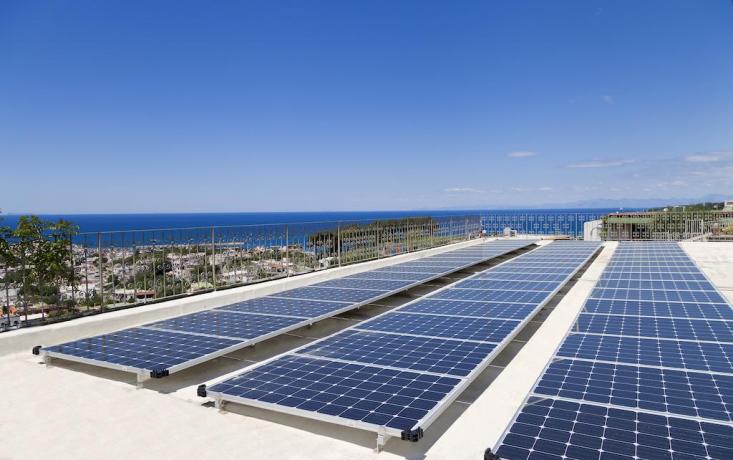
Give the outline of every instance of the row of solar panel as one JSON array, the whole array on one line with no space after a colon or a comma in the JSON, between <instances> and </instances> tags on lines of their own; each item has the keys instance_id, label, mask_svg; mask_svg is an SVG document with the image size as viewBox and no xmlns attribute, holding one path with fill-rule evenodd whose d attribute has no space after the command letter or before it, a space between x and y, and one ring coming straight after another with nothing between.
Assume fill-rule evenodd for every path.
<instances>
[{"instance_id":1,"label":"row of solar panel","mask_svg":"<svg viewBox=\"0 0 733 460\"><path fill-rule=\"evenodd\" d=\"M498 454L506 459L627 457L642 458L733 458L732 426L733 382L733 326L731 308L676 243L621 243L575 325L541 378L499 447ZM632 280L648 280L657 283L651 289ZM658 255L672 261L662 264L654 263Z\"/></svg>"},{"instance_id":2,"label":"row of solar panel","mask_svg":"<svg viewBox=\"0 0 733 460\"><path fill-rule=\"evenodd\" d=\"M518 257L426 297L265 363L208 388L209 396L221 401L232 401L379 431L384 426L387 430L412 432L442 410L450 395L460 391L470 374L478 372L521 328L522 324L576 271L598 250L599 244L563 242L551 244ZM506 284L502 277L523 264L556 260L555 264L545 264L544 274L558 277L552 286L546 285L543 290L524 297L524 283ZM472 287L488 280L493 290ZM517 298L528 302L518 304Z\"/></svg>"},{"instance_id":3,"label":"row of solar panel","mask_svg":"<svg viewBox=\"0 0 733 460\"><path fill-rule=\"evenodd\" d=\"M265 297L253 299L116 332L46 348L42 351L48 356L88 362L102 366L112 367L153 376L162 376L296 328L362 305L457 270L518 249L534 243L527 240L495 241L456 250L308 286L289 290Z\"/></svg>"}]
</instances>

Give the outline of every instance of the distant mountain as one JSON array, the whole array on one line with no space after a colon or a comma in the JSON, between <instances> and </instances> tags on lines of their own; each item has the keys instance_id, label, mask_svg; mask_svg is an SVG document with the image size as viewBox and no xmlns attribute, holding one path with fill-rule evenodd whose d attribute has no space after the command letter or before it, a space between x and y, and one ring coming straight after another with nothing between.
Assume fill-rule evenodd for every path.
<instances>
[{"instance_id":1,"label":"distant mountain","mask_svg":"<svg viewBox=\"0 0 733 460\"><path fill-rule=\"evenodd\" d=\"M536 209L644 209L680 205L685 205L708 202L721 202L733 198L729 195L713 194L709 194L705 196L684 198L680 197L662 198L645 198L593 199L556 203L546 203L530 205L523 203L518 203L511 205L484 204L466 205L453 207L439 208L442 210L484 210L488 209L497 210Z\"/></svg>"},{"instance_id":2,"label":"distant mountain","mask_svg":"<svg viewBox=\"0 0 733 460\"><path fill-rule=\"evenodd\" d=\"M711 194L700 197L688 198L675 197L671 198L651 198L647 199L639 198L613 199L596 199L577 201L568 203L560 204L545 205L541 206L571 208L648 208L681 205L708 202L721 202L731 198L729 196L717 194Z\"/></svg>"}]
</instances>

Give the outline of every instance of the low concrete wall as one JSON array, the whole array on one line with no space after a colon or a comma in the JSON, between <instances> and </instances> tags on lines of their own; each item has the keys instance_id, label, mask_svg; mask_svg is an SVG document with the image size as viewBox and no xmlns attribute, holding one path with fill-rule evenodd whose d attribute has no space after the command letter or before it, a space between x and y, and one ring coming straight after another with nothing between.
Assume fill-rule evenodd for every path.
<instances>
[{"instance_id":1,"label":"low concrete wall","mask_svg":"<svg viewBox=\"0 0 733 460\"><path fill-rule=\"evenodd\" d=\"M21 329L0 334L0 356L21 352L29 352L34 345L48 346L123 329L229 304L253 298L260 297L307 285L420 258L478 244L493 239L476 239L440 247L332 269L251 285L198 295L112 312L105 313L55 324Z\"/></svg>"}]
</instances>

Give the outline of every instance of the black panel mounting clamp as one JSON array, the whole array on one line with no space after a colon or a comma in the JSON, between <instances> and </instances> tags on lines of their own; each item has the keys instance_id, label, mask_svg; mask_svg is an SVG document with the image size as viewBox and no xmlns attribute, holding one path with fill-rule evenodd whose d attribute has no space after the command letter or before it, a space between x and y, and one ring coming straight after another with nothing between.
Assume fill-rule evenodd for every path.
<instances>
[{"instance_id":1,"label":"black panel mounting clamp","mask_svg":"<svg viewBox=\"0 0 733 460\"><path fill-rule=\"evenodd\" d=\"M40 353L40 349L41 351L42 346L38 345L32 348L32 354L38 356Z\"/></svg>"},{"instance_id":2,"label":"black panel mounting clamp","mask_svg":"<svg viewBox=\"0 0 733 460\"><path fill-rule=\"evenodd\" d=\"M419 427L413 430L405 430L401 432L401 439L412 442L418 442L422 438L424 433L422 428Z\"/></svg>"},{"instance_id":3,"label":"black panel mounting clamp","mask_svg":"<svg viewBox=\"0 0 733 460\"><path fill-rule=\"evenodd\" d=\"M197 396L204 398L207 397L207 392L206 385L204 384L202 384L197 387Z\"/></svg>"},{"instance_id":4,"label":"black panel mounting clamp","mask_svg":"<svg viewBox=\"0 0 733 460\"><path fill-rule=\"evenodd\" d=\"M484 460L501 460L499 456L494 453L493 453L491 448L487 448L484 453Z\"/></svg>"},{"instance_id":5,"label":"black panel mounting clamp","mask_svg":"<svg viewBox=\"0 0 733 460\"><path fill-rule=\"evenodd\" d=\"M153 378L160 378L165 377L169 375L169 370L162 365L157 365L152 368L152 369L150 373L150 377Z\"/></svg>"}]
</instances>

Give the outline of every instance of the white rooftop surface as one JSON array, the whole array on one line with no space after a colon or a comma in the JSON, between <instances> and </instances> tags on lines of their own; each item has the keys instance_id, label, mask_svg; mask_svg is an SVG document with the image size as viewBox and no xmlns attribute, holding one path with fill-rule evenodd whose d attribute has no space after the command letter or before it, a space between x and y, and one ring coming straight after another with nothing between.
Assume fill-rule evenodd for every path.
<instances>
[{"instance_id":1,"label":"white rooftop surface","mask_svg":"<svg viewBox=\"0 0 733 460\"><path fill-rule=\"evenodd\" d=\"M73 321L69 323L0 334L0 368L5 396L0 412L1 458L238 458L266 459L316 458L321 459L380 458L480 459L486 447L494 446L575 318L615 248L616 243L606 243L600 255L553 309L542 325L485 391L479 381L494 379L498 370L490 368L428 429L419 443L391 439L380 454L375 452L375 437L373 433L262 410L229 404L225 413L220 413L196 395L196 385L240 372L244 367L264 357L289 350L305 342L295 335L284 336L160 380L147 381L144 389L136 389L134 375L78 364L60 362L49 369L30 353L30 341L50 345L78 334L89 335L90 330L118 329L148 321L153 317L177 315L191 311L190 301L200 296L182 300L173 308L160 304ZM684 248L729 300L733 302L733 243L682 243ZM244 296L263 295L274 284L266 283L258 287L241 288L209 299L204 305L231 301L232 295ZM344 319L328 319L307 330L302 334L323 336L342 327ZM346 274L335 269L309 277L309 282ZM359 265L371 270L375 264L395 263L407 259L401 256L389 260ZM288 289L308 278L299 277L281 283L280 289ZM434 252L407 255L413 258ZM461 401L474 401L470 406Z\"/></svg>"}]
</instances>

